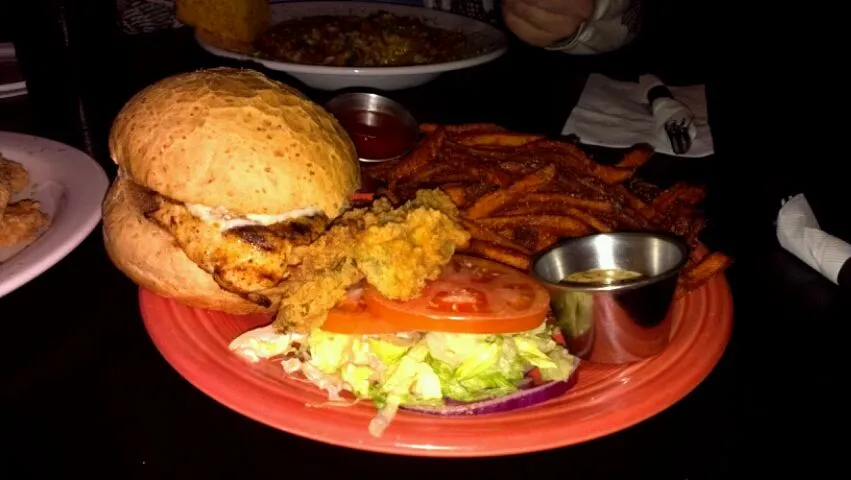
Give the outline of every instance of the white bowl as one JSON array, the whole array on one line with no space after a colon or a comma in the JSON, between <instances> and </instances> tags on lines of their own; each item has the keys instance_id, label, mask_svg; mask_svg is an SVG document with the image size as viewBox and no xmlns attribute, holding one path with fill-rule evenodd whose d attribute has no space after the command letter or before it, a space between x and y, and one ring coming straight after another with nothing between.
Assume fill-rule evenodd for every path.
<instances>
[{"instance_id":1,"label":"white bowl","mask_svg":"<svg viewBox=\"0 0 851 480\"><path fill-rule=\"evenodd\" d=\"M432 9L410 6L382 3L338 1L322 1L318 2L285 2L271 5L271 21L273 25L289 19L319 15L348 15L365 16L380 11L387 11L399 16L418 18L428 25L464 33L469 40L471 49L482 53L459 61L400 67L343 67L300 64L266 59L224 50L205 43L196 33L196 40L202 48L216 56L259 63L270 69L286 72L311 87L323 90L334 90L352 87L365 87L386 90L395 90L419 86L437 78L441 73L471 67L489 62L501 56L507 49L507 39L502 32L490 25L467 17Z\"/></svg>"}]
</instances>

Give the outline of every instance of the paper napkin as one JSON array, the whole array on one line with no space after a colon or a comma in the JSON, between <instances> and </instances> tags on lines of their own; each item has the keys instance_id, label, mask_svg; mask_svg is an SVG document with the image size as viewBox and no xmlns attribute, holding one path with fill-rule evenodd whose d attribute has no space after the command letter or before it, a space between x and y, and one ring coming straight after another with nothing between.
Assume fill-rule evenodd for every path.
<instances>
[{"instance_id":1,"label":"paper napkin","mask_svg":"<svg viewBox=\"0 0 851 480\"><path fill-rule=\"evenodd\" d=\"M583 143L620 148L628 147L641 143L651 144L657 152L674 155L664 127L665 120L687 111L694 117L691 149L682 157L701 157L713 154L714 148L708 121L704 85L682 86L667 86L675 100L655 101L655 113L647 101L646 94L655 77L643 76L636 82L624 82L613 80L601 74L591 74L588 79L579 100L562 130L563 135L576 134Z\"/></svg>"},{"instance_id":2,"label":"paper napkin","mask_svg":"<svg viewBox=\"0 0 851 480\"><path fill-rule=\"evenodd\" d=\"M808 202L803 194L799 194L782 203L777 219L777 235L780 245L837 285L839 272L843 265L851 256L851 247L848 243L821 230L817 220Z\"/></svg>"}]
</instances>

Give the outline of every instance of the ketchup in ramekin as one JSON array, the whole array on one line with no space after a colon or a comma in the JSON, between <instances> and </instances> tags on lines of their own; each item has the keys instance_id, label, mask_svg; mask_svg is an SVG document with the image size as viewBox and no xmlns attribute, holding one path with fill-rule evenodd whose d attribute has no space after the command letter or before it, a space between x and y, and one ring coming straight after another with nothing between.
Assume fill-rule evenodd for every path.
<instances>
[{"instance_id":1,"label":"ketchup in ramekin","mask_svg":"<svg viewBox=\"0 0 851 480\"><path fill-rule=\"evenodd\" d=\"M327 107L338 120L351 139L362 162L380 162L392 160L406 153L413 147L418 135L418 125L412 115L400 104L388 98L370 93L348 93L336 97L327 103Z\"/></svg>"}]
</instances>

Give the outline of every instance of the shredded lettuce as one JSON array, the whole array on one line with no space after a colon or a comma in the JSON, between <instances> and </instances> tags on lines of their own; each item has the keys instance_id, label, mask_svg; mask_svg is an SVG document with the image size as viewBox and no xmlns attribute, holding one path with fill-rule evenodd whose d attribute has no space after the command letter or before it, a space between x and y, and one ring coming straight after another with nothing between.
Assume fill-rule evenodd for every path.
<instances>
[{"instance_id":1,"label":"shredded lettuce","mask_svg":"<svg viewBox=\"0 0 851 480\"><path fill-rule=\"evenodd\" d=\"M552 327L544 325L531 331L505 335L463 334L431 332L418 336L366 336L337 334L314 329L304 342L305 347L297 359L289 358L281 363L288 373L299 371L310 381L327 392L330 400L338 400L340 391L346 390L358 398L371 400L378 409L378 414L370 424L369 431L378 437L389 424L401 405L441 406L447 401L469 402L507 395L517 391L529 370L537 367L544 381L560 381L568 379L579 362L552 338ZM251 336L251 344L231 345L232 349L249 358L261 356L272 351L294 351L290 343L268 336L268 332L261 337Z\"/></svg>"}]
</instances>

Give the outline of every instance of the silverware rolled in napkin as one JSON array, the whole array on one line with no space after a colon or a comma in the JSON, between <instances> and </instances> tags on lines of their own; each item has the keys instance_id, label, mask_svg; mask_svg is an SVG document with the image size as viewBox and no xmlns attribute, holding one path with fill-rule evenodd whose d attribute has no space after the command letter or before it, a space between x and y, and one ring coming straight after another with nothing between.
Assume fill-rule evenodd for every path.
<instances>
[{"instance_id":1,"label":"silverware rolled in napkin","mask_svg":"<svg viewBox=\"0 0 851 480\"><path fill-rule=\"evenodd\" d=\"M776 224L778 240L781 246L834 283L851 290L851 247L848 243L821 230L818 222L804 194L799 194L783 202L778 214Z\"/></svg>"},{"instance_id":2,"label":"silverware rolled in napkin","mask_svg":"<svg viewBox=\"0 0 851 480\"><path fill-rule=\"evenodd\" d=\"M685 104L674 98L667 86L657 77L653 75L643 75L639 80L640 87L656 122L657 130L663 130L668 139L675 154L680 155L687 153L691 148L692 140L696 135L696 129L693 124L695 116Z\"/></svg>"}]
</instances>

